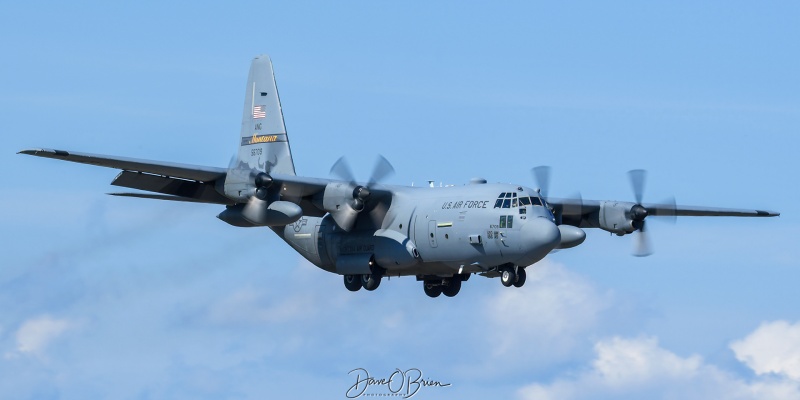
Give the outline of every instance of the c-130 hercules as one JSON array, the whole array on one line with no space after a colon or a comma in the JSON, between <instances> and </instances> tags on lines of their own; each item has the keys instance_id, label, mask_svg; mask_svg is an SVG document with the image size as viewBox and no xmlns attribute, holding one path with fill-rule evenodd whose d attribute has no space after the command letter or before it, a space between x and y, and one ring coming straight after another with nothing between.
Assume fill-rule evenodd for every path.
<instances>
[{"instance_id":1,"label":"c-130 hercules","mask_svg":"<svg viewBox=\"0 0 800 400\"><path fill-rule=\"evenodd\" d=\"M264 54L253 59L248 78L238 153L229 168L207 167L47 149L22 150L23 154L102 166L123 170L110 184L149 192L115 193L111 195L226 205L217 218L237 227L269 227L300 254L319 268L343 276L345 287L351 291L375 290L385 276L415 276L428 296L455 296L472 274L499 278L503 286L522 287L526 279L526 268L541 260L553 250L570 248L581 244L586 236L582 228L598 228L621 236L637 232L639 247L637 255L649 255L645 235L645 221L648 216L722 216L767 217L780 215L774 212L641 203L645 171L630 171L636 202L547 198L548 168L534 168L540 190L512 184L487 184L485 180L475 179L465 186L433 187L410 187L383 185L378 182L393 172L391 165L381 156L367 184L358 184L342 158L330 170L341 179L320 179L296 175L270 59Z\"/></svg>"}]
</instances>

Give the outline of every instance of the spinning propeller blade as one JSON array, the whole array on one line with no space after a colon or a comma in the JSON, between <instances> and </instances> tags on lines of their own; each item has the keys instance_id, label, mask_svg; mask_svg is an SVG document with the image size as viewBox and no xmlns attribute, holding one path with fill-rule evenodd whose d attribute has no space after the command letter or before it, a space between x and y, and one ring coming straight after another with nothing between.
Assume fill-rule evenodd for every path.
<instances>
[{"instance_id":1,"label":"spinning propeller blade","mask_svg":"<svg viewBox=\"0 0 800 400\"><path fill-rule=\"evenodd\" d=\"M647 171L640 169L628 171L629 178L636 203L631 209L631 217L633 224L637 231L637 236L635 245L633 255L639 257L648 256L653 253L652 247L645 229L645 219L650 216L668 217L670 222L674 222L676 218L676 203L673 196L659 206L657 210L651 210L643 206L642 202L646 181Z\"/></svg>"},{"instance_id":2,"label":"spinning propeller blade","mask_svg":"<svg viewBox=\"0 0 800 400\"><path fill-rule=\"evenodd\" d=\"M368 182L367 187L373 187L377 183L381 182L390 176L394 174L395 171L393 167L387 159L381 155L378 155L372 173Z\"/></svg>"},{"instance_id":3,"label":"spinning propeller blade","mask_svg":"<svg viewBox=\"0 0 800 400\"><path fill-rule=\"evenodd\" d=\"M649 256L653 253L651 245L647 234L645 228L645 223L646 222L642 221L636 237L635 247L633 253L634 256L641 257Z\"/></svg>"},{"instance_id":4,"label":"spinning propeller blade","mask_svg":"<svg viewBox=\"0 0 800 400\"><path fill-rule=\"evenodd\" d=\"M549 185L550 183L551 167L547 166L539 166L532 169L531 171L534 177L535 182L540 190L540 194L546 199L548 195Z\"/></svg>"},{"instance_id":5,"label":"spinning propeller blade","mask_svg":"<svg viewBox=\"0 0 800 400\"><path fill-rule=\"evenodd\" d=\"M371 188L393 174L394 169L388 160L384 157L379 155L372 170L368 183L364 186L358 185L354 175L345 157L340 157L331 168L330 173L335 176L349 183L353 188L353 195L349 202L352 211L335 218L337 222L343 230L348 231L355 225L359 212L363 210L371 194ZM386 207L381 203L377 203L369 213L369 215L375 225L380 226L386 213Z\"/></svg>"},{"instance_id":6,"label":"spinning propeller blade","mask_svg":"<svg viewBox=\"0 0 800 400\"><path fill-rule=\"evenodd\" d=\"M629 177L636 201L637 204L641 204L642 200L646 177L647 174L645 170L638 169L636 170L632 170L628 172Z\"/></svg>"}]
</instances>

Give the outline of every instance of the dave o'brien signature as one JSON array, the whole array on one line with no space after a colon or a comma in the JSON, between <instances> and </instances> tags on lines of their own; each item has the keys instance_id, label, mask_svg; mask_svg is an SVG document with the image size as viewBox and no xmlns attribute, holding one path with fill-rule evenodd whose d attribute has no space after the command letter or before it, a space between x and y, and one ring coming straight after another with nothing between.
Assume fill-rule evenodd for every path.
<instances>
[{"instance_id":1,"label":"dave o'brien signature","mask_svg":"<svg viewBox=\"0 0 800 400\"><path fill-rule=\"evenodd\" d=\"M407 399L412 397L419 391L421 387L449 387L451 384L423 378L422 372L416 368L412 368L404 371L397 369L387 378L378 379L370 376L367 370L363 368L357 368L348 372L349 376L356 372L356 383L350 387L346 393L347 398L357 398L365 394L367 390L370 386L384 386L393 395Z\"/></svg>"}]
</instances>

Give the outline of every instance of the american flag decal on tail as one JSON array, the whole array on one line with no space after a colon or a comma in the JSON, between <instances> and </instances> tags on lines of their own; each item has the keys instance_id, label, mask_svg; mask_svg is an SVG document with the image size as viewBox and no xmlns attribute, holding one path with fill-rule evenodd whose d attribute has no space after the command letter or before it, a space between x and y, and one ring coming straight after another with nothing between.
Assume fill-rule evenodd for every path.
<instances>
[{"instance_id":1,"label":"american flag decal on tail","mask_svg":"<svg viewBox=\"0 0 800 400\"><path fill-rule=\"evenodd\" d=\"M253 118L255 119L264 118L266 117L266 113L263 105L253 106Z\"/></svg>"}]
</instances>

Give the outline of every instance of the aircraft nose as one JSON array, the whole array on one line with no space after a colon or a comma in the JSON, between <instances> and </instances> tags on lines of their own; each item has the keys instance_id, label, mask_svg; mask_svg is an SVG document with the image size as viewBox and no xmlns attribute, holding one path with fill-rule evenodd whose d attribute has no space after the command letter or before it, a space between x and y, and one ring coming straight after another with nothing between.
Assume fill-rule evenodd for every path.
<instances>
[{"instance_id":1,"label":"aircraft nose","mask_svg":"<svg viewBox=\"0 0 800 400\"><path fill-rule=\"evenodd\" d=\"M561 238L560 230L553 222L545 218L540 217L528 221L521 229L521 243L523 247L523 255L515 264L522 266L528 266L542 259L560 244Z\"/></svg>"}]
</instances>

